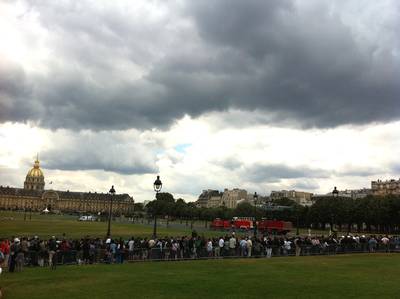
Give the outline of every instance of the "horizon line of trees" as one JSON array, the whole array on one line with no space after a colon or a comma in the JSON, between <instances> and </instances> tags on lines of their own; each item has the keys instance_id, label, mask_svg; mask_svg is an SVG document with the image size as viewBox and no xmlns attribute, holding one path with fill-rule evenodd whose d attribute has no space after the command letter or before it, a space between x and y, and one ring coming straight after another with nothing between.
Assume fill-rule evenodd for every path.
<instances>
[{"instance_id":1,"label":"horizon line of trees","mask_svg":"<svg viewBox=\"0 0 400 299\"><path fill-rule=\"evenodd\" d=\"M301 206L294 201L286 198L272 201L274 206L283 206L288 207L281 210L256 207L247 202L241 203L234 209L230 209L224 206L213 208L197 208L194 202L186 202L180 198L175 200L172 194L168 193L159 193L156 200L151 201L144 207L142 203L135 203L135 215L141 217L147 217L156 215L163 218L190 221L198 220L211 221L216 218L227 219L231 219L236 216L239 217L256 217L257 221L263 218L290 221L295 225L304 228L323 229L330 227L335 230L346 231L392 233L400 231L400 196L368 196L364 198L354 199L346 197L335 197L331 196L317 197L313 206Z\"/></svg>"}]
</instances>

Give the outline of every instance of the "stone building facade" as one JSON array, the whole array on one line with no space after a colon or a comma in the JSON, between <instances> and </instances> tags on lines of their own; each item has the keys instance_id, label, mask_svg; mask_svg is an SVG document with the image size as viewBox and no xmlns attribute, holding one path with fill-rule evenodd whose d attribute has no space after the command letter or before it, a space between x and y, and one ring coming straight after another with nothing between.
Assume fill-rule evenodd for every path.
<instances>
[{"instance_id":1,"label":"stone building facade","mask_svg":"<svg viewBox=\"0 0 400 299\"><path fill-rule=\"evenodd\" d=\"M247 190L235 188L231 190L225 189L222 196L222 203L225 207L230 208L236 208L239 201L242 201L247 199Z\"/></svg>"},{"instance_id":2,"label":"stone building facade","mask_svg":"<svg viewBox=\"0 0 400 299\"><path fill-rule=\"evenodd\" d=\"M294 201L299 204L303 206L311 206L313 203L313 193L300 191L292 190L282 190L280 191L272 191L270 195L270 198L272 201L278 199L286 198Z\"/></svg>"},{"instance_id":3,"label":"stone building facade","mask_svg":"<svg viewBox=\"0 0 400 299\"><path fill-rule=\"evenodd\" d=\"M111 199L113 200L113 205L112 209L114 214L129 214L133 213L134 199L127 194L116 194L113 196L107 193L85 192L76 192L52 190L44 190L44 175L40 168L38 159L36 159L33 167L27 174L24 184L24 188L17 188L0 186L0 209L13 210L23 210L42 211L46 209L55 212L92 213L108 213Z\"/></svg>"},{"instance_id":4,"label":"stone building facade","mask_svg":"<svg viewBox=\"0 0 400 299\"><path fill-rule=\"evenodd\" d=\"M218 207L222 205L221 198L222 198L222 194L220 191L211 189L206 189L208 190L203 190L198 199L196 202L196 206L200 208L209 208Z\"/></svg>"},{"instance_id":5,"label":"stone building facade","mask_svg":"<svg viewBox=\"0 0 400 299\"><path fill-rule=\"evenodd\" d=\"M396 195L400 195L400 179L396 180L394 179L390 179L392 180L388 180L382 181L383 180L372 181L371 184L372 194L377 196Z\"/></svg>"},{"instance_id":6,"label":"stone building facade","mask_svg":"<svg viewBox=\"0 0 400 299\"><path fill-rule=\"evenodd\" d=\"M226 189L222 192L215 190L209 189L202 192L195 204L199 207L212 208L217 207L224 206L228 208L236 208L238 203L247 200L247 190L235 188L231 190Z\"/></svg>"}]
</instances>

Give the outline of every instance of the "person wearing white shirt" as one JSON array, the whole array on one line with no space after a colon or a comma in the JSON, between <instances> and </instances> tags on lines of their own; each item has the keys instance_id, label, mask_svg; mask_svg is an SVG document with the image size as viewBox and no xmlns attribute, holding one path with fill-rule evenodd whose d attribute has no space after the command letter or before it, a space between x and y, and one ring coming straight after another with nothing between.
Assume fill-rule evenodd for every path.
<instances>
[{"instance_id":1,"label":"person wearing white shirt","mask_svg":"<svg viewBox=\"0 0 400 299\"><path fill-rule=\"evenodd\" d=\"M220 250L220 255L223 255L225 243L224 239L222 237L219 239L219 243L218 243Z\"/></svg>"},{"instance_id":2,"label":"person wearing white shirt","mask_svg":"<svg viewBox=\"0 0 400 299\"><path fill-rule=\"evenodd\" d=\"M133 237L129 240L128 244L129 258L130 260L133 259L134 253L134 239Z\"/></svg>"},{"instance_id":3,"label":"person wearing white shirt","mask_svg":"<svg viewBox=\"0 0 400 299\"><path fill-rule=\"evenodd\" d=\"M247 240L247 256L250 257L251 257L253 244L251 239L249 237Z\"/></svg>"}]
</instances>

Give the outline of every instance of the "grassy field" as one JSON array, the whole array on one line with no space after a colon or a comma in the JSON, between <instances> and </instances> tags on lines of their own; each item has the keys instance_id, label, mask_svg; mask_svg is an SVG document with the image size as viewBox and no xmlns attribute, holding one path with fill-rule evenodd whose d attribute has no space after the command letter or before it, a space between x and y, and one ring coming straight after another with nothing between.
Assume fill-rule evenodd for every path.
<instances>
[{"instance_id":1,"label":"grassy field","mask_svg":"<svg viewBox=\"0 0 400 299\"><path fill-rule=\"evenodd\" d=\"M168 262L143 262L119 265L64 266L54 271L47 268L27 268L21 273L3 273L0 277L0 283L6 298L38 298L42 299L51 298L164 298L314 298L399 298L400 254L359 254L353 255L275 258L271 259L247 259Z\"/></svg>"},{"instance_id":2,"label":"grassy field","mask_svg":"<svg viewBox=\"0 0 400 299\"><path fill-rule=\"evenodd\" d=\"M30 218L29 212L26 215L26 220L24 220L24 213L20 212L0 211L0 237L23 236L32 236L37 235L42 238L47 238L55 235L61 237L64 233L68 237L82 237L87 235L92 236L105 237L107 226L107 222L81 222L77 221L78 216L60 215L50 215L32 214ZM115 237L148 236L152 235L153 230L152 225L152 221L149 226L145 220L145 224L122 222L113 222L111 233ZM190 225L185 226L185 221L181 224L179 221L171 222L168 229L164 221L159 220L159 223L157 231L159 236L172 236L189 235L191 232ZM201 235L204 234L206 237L223 235L226 232L214 231L205 228L203 221L196 221L193 228ZM312 234L328 234L328 231L312 231ZM308 230L302 228L299 233L303 235L308 235ZM295 234L297 230L293 229L291 235ZM240 236L246 233L239 233Z\"/></svg>"},{"instance_id":3,"label":"grassy field","mask_svg":"<svg viewBox=\"0 0 400 299\"><path fill-rule=\"evenodd\" d=\"M0 237L21 236L32 236L37 235L42 238L47 238L53 235L61 237L64 233L68 237L82 237L87 235L92 236L104 237L107 229L107 222L79 222L76 216L46 215L32 214L31 221L28 212L25 222L23 212L16 212L0 211ZM126 222L112 222L111 232L114 237L148 236L152 235L153 230L152 223L150 225L140 224L134 224ZM174 227L172 222L171 227L167 228L165 224L159 224L157 231L158 235L163 236L171 236L190 235L191 231L190 226L183 225L179 227ZM221 234L221 232L209 231L202 230L198 232L207 236L216 236ZM201 230L204 226L197 226Z\"/></svg>"}]
</instances>

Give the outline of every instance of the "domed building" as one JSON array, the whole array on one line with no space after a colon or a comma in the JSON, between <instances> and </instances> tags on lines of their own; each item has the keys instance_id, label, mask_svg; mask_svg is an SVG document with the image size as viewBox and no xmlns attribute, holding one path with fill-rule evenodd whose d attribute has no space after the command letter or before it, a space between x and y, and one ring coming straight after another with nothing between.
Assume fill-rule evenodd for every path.
<instances>
[{"instance_id":1,"label":"domed building","mask_svg":"<svg viewBox=\"0 0 400 299\"><path fill-rule=\"evenodd\" d=\"M12 210L35 211L39 212L45 209L52 212L81 213L107 213L110 207L111 200L113 201L112 210L112 214L123 215L129 215L133 213L134 209L134 199L128 194L116 194L112 196L108 193L86 192L77 192L53 190L44 190L45 185L43 172L40 168L40 164L38 156L34 163L33 168L28 171L24 184L24 188L18 188L0 185L0 210Z\"/></svg>"},{"instance_id":2,"label":"domed building","mask_svg":"<svg viewBox=\"0 0 400 299\"><path fill-rule=\"evenodd\" d=\"M32 169L30 170L29 171L26 177L24 184L24 189L33 190L43 191L45 186L44 177L42 170L40 169L40 165L39 161L37 156L37 158Z\"/></svg>"}]
</instances>

